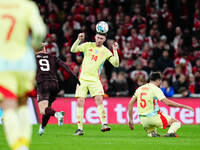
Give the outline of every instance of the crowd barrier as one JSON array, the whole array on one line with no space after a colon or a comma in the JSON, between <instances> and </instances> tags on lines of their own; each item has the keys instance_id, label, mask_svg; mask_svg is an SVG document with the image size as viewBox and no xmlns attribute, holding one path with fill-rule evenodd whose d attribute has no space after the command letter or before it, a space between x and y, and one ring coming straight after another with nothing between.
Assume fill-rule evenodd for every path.
<instances>
[{"instance_id":1,"label":"crowd barrier","mask_svg":"<svg viewBox=\"0 0 200 150\"><path fill-rule=\"evenodd\" d=\"M158 103L160 107L161 111L179 120L184 124L200 124L200 99L198 98L172 98L173 101L187 105L188 105L194 108L194 112L181 108L177 108L169 107L162 103L163 102L158 102ZM108 123L111 124L127 124L128 122L128 103L130 99L131 98L105 98L103 102L103 103L105 107L108 118ZM55 110L60 111L65 111L64 125L65 124L74 124L77 122L76 117L76 111L77 103L75 98L57 98L57 99L53 104L52 106ZM84 111L84 123L89 124L96 124L100 123L96 106L94 99L90 98L87 98L85 102ZM133 119L135 124L141 123L140 122L137 110L136 105L134 105L133 110ZM38 103L35 103L35 111L36 109L38 121L39 123L41 120L41 115L39 114L39 110L37 104ZM49 122L49 123L53 124L57 124L57 120L53 117L52 116ZM35 99L34 102L36 102L36 101Z\"/></svg>"}]
</instances>

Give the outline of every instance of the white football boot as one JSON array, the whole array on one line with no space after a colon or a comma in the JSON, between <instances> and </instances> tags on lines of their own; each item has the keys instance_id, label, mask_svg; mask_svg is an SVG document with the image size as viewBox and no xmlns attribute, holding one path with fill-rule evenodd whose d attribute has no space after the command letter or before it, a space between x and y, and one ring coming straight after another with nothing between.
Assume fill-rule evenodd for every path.
<instances>
[{"instance_id":1,"label":"white football boot","mask_svg":"<svg viewBox=\"0 0 200 150\"><path fill-rule=\"evenodd\" d=\"M58 125L61 126L63 125L63 123L65 112L63 111L59 112L56 112L54 116L56 117L58 121Z\"/></svg>"},{"instance_id":2,"label":"white football boot","mask_svg":"<svg viewBox=\"0 0 200 150\"><path fill-rule=\"evenodd\" d=\"M46 131L44 130L46 129L42 128L42 125L40 125L39 130L39 132L38 132L41 137L44 133Z\"/></svg>"}]
</instances>

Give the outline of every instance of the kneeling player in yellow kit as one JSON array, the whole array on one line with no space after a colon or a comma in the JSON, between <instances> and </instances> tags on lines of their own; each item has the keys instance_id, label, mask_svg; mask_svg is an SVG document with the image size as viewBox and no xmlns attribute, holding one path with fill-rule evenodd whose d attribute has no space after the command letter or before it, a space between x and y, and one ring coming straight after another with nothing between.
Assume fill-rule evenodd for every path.
<instances>
[{"instance_id":1,"label":"kneeling player in yellow kit","mask_svg":"<svg viewBox=\"0 0 200 150\"><path fill-rule=\"evenodd\" d=\"M34 84L36 68L35 58L32 47L33 46L37 48L45 35L46 29L41 17L38 9L35 3L27 0L0 0L0 102L2 103L4 123L4 128L7 140L8 143L12 150L28 150L29 144L31 139L32 131L31 119L29 113L27 106L27 96L30 91L34 89ZM31 31L32 39L28 37L30 29Z\"/></svg>"},{"instance_id":2,"label":"kneeling player in yellow kit","mask_svg":"<svg viewBox=\"0 0 200 150\"><path fill-rule=\"evenodd\" d=\"M107 118L105 109L103 103L103 98L104 92L99 76L104 63L107 59L114 67L119 67L119 60L117 51L118 47L118 46L117 42L113 43L113 48L114 56L103 44L106 39L106 35L98 33L96 34L95 38L95 42L86 42L80 45L79 44L84 38L85 37L84 33L79 33L78 38L73 45L71 49L71 52L82 52L84 53L84 57L79 74L79 78L81 85L77 85L77 87L75 97L77 97L77 113L78 129L75 133L74 135L83 135L83 120L84 110L83 108L85 99L89 89L89 91L91 95L95 99L97 106L97 108L102 125L102 129L100 130L103 132L108 131L111 129L110 128L107 124Z\"/></svg>"},{"instance_id":3,"label":"kneeling player in yellow kit","mask_svg":"<svg viewBox=\"0 0 200 150\"><path fill-rule=\"evenodd\" d=\"M137 101L137 106L140 119L141 123L146 131L148 136L153 137L157 137L161 136L157 133L156 128L161 128L165 129L166 127L170 127L166 135L163 136L170 137L177 137L176 131L181 127L181 123L177 120L161 112L157 103L158 100L164 103L169 106L176 107L180 107L188 109L192 111L194 110L191 107L174 102L166 98L159 86L161 82L161 74L158 72L153 72L150 76L150 83L148 83L138 88L130 101L128 106L129 116L129 125L130 129L133 129L133 106L136 101Z\"/></svg>"}]
</instances>

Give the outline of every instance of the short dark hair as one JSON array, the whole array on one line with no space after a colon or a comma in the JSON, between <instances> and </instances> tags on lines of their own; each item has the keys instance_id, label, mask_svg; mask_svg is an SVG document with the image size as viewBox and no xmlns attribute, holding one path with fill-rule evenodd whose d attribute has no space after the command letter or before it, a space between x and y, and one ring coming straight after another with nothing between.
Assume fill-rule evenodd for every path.
<instances>
[{"instance_id":1,"label":"short dark hair","mask_svg":"<svg viewBox=\"0 0 200 150\"><path fill-rule=\"evenodd\" d=\"M161 73L159 72L152 72L150 75L150 81L152 81L161 80L162 78Z\"/></svg>"}]
</instances>

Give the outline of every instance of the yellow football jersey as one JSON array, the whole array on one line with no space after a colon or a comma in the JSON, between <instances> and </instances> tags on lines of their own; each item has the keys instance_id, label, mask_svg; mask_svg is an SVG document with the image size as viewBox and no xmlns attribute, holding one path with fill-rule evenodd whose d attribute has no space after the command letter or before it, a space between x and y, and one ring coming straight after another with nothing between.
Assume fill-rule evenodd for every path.
<instances>
[{"instance_id":1,"label":"yellow football jersey","mask_svg":"<svg viewBox=\"0 0 200 150\"><path fill-rule=\"evenodd\" d=\"M16 61L22 58L28 50L30 50L32 46L30 42L32 41L29 38L28 39L29 34L29 30L31 30L32 38L36 45L40 44L41 41L45 35L46 32L46 28L43 22L38 9L35 3L31 1L27 0L0 0L0 59L1 61L6 60Z\"/></svg>"},{"instance_id":2,"label":"yellow football jersey","mask_svg":"<svg viewBox=\"0 0 200 150\"><path fill-rule=\"evenodd\" d=\"M137 106L139 115L154 116L159 111L159 107L157 103L157 100L163 100L161 99L166 98L161 89L155 85L151 83L148 83L142 86L137 89L134 95L135 96L137 97Z\"/></svg>"},{"instance_id":3,"label":"yellow football jersey","mask_svg":"<svg viewBox=\"0 0 200 150\"><path fill-rule=\"evenodd\" d=\"M79 78L88 81L95 81L99 80L99 76L103 67L104 62L109 58L113 55L112 54L105 46L97 47L95 43L96 42L87 42L80 45L76 48L76 51L83 52L84 54L84 58L80 69Z\"/></svg>"}]
</instances>

